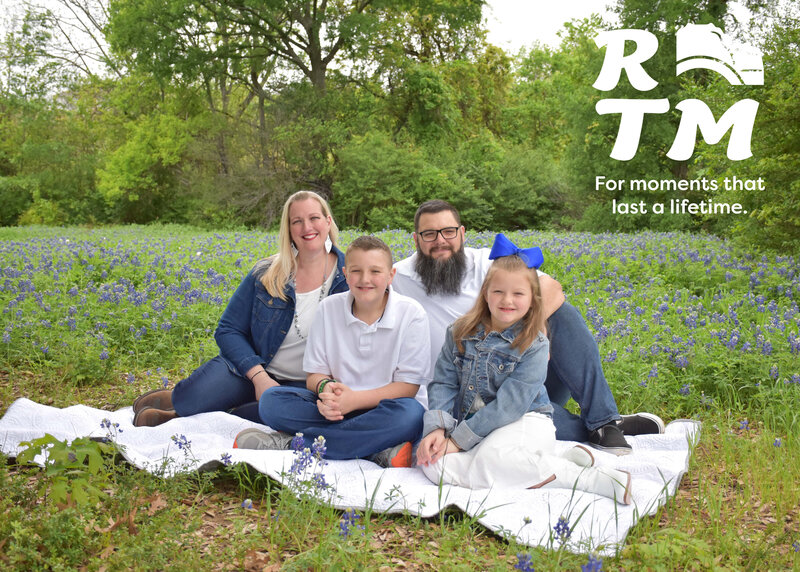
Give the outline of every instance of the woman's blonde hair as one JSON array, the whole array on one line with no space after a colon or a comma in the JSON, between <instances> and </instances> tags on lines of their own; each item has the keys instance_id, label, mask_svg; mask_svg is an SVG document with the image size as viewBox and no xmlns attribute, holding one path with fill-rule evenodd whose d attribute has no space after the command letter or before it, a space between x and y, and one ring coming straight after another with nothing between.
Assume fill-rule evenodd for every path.
<instances>
[{"instance_id":1,"label":"woman's blonde hair","mask_svg":"<svg viewBox=\"0 0 800 572\"><path fill-rule=\"evenodd\" d=\"M521 328L511 345L513 349L518 349L521 353L530 347L540 331L545 332L545 325L540 288L537 271L527 267L526 263L517 255L512 255L496 259L488 270L475 303L471 309L454 323L452 331L454 339L459 351L464 352L463 340L475 334L482 323L487 334L491 327L491 315L486 297L491 281L498 270L504 270L510 272L523 272L529 280L532 293L531 307L521 320Z\"/></svg>"},{"instance_id":2,"label":"woman's blonde hair","mask_svg":"<svg viewBox=\"0 0 800 572\"><path fill-rule=\"evenodd\" d=\"M271 296L286 300L285 287L296 271L297 264L292 249L289 214L290 208L293 203L309 199L314 199L319 203L324 216L329 217L331 224L329 232L329 237L333 245L337 245L338 237L338 228L334 220L329 206L326 200L313 191L301 190L290 196L285 203L281 216L278 241L279 245L279 252L266 259L260 260L255 266L253 271L256 275L260 275L260 281Z\"/></svg>"}]
</instances>

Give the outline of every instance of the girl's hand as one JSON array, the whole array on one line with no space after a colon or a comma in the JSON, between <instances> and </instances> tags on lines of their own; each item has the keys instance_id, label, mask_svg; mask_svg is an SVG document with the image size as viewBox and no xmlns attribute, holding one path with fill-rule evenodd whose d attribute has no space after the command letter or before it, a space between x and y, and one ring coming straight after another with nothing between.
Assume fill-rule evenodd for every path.
<instances>
[{"instance_id":1,"label":"girl's hand","mask_svg":"<svg viewBox=\"0 0 800 572\"><path fill-rule=\"evenodd\" d=\"M444 429L439 428L433 431L427 435L421 440L417 450L417 464L421 466L426 466L435 462L441 457L446 447L446 443L450 440L445 437Z\"/></svg>"},{"instance_id":2,"label":"girl's hand","mask_svg":"<svg viewBox=\"0 0 800 572\"><path fill-rule=\"evenodd\" d=\"M452 438L448 438L446 443L444 452L442 454L444 455L452 453L461 452L461 449Z\"/></svg>"}]
</instances>

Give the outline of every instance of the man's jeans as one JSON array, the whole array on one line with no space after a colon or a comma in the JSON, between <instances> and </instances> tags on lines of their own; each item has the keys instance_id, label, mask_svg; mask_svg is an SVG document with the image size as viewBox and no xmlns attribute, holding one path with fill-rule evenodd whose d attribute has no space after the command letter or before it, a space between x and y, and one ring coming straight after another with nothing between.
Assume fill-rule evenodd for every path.
<instances>
[{"instance_id":1,"label":"man's jeans","mask_svg":"<svg viewBox=\"0 0 800 572\"><path fill-rule=\"evenodd\" d=\"M587 429L591 431L620 418L614 398L604 376L598 347L582 316L575 307L566 302L548 320L550 335L550 357L545 385L554 409L553 420L557 430L557 440L587 441ZM580 419L563 409L570 396L577 402L581 409Z\"/></svg>"},{"instance_id":2,"label":"man's jeans","mask_svg":"<svg viewBox=\"0 0 800 572\"><path fill-rule=\"evenodd\" d=\"M259 401L260 422L274 429L290 434L303 433L305 446L310 447L316 437L320 435L325 436L327 451L325 457L332 460L343 459L366 459L383 450L407 441L414 443L421 438L424 407L413 398L384 399L373 409L352 412L340 421L330 421L321 415L316 404L317 396L310 390L292 387L277 387L266 390Z\"/></svg>"},{"instance_id":3,"label":"man's jeans","mask_svg":"<svg viewBox=\"0 0 800 572\"><path fill-rule=\"evenodd\" d=\"M199 413L214 411L224 411L257 423L261 423L258 413L258 402L256 401L253 383L239 375L218 355L198 368L189 376L175 386L172 396L173 407L178 415L183 417ZM275 380L284 385L295 387L305 387L305 381L294 382Z\"/></svg>"}]
</instances>

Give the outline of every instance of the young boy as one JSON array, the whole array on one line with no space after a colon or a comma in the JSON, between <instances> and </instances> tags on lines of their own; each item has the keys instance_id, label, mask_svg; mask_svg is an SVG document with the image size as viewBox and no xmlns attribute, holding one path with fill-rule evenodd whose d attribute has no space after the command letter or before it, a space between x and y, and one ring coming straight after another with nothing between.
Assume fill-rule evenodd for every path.
<instances>
[{"instance_id":1,"label":"young boy","mask_svg":"<svg viewBox=\"0 0 800 572\"><path fill-rule=\"evenodd\" d=\"M429 326L427 316L419 303L392 290L391 283L395 273L391 251L385 243L373 236L362 236L352 242L346 252L344 272L350 291L330 296L321 303L309 334L303 364L307 374L306 389L285 386L266 389L259 401L259 416L262 422L279 431L270 433L248 428L237 435L234 447L250 449L288 449L294 433L302 433L307 447L320 435L325 436L328 459L367 458L383 466L411 466L412 443L420 439L424 409L420 387L427 385L430 368Z\"/></svg>"}]
</instances>

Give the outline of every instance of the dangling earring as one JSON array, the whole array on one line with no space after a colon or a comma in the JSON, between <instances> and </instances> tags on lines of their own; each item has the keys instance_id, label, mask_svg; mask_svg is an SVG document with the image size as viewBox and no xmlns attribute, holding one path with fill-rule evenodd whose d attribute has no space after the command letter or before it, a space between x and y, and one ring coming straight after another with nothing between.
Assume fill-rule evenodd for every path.
<instances>
[{"instance_id":1,"label":"dangling earring","mask_svg":"<svg viewBox=\"0 0 800 572\"><path fill-rule=\"evenodd\" d=\"M299 251L298 250L293 242L291 244L291 249L293 256L293 257L297 257Z\"/></svg>"},{"instance_id":2,"label":"dangling earring","mask_svg":"<svg viewBox=\"0 0 800 572\"><path fill-rule=\"evenodd\" d=\"M333 245L331 240L329 236L328 236L325 241L325 248L327 253L330 253Z\"/></svg>"}]
</instances>

